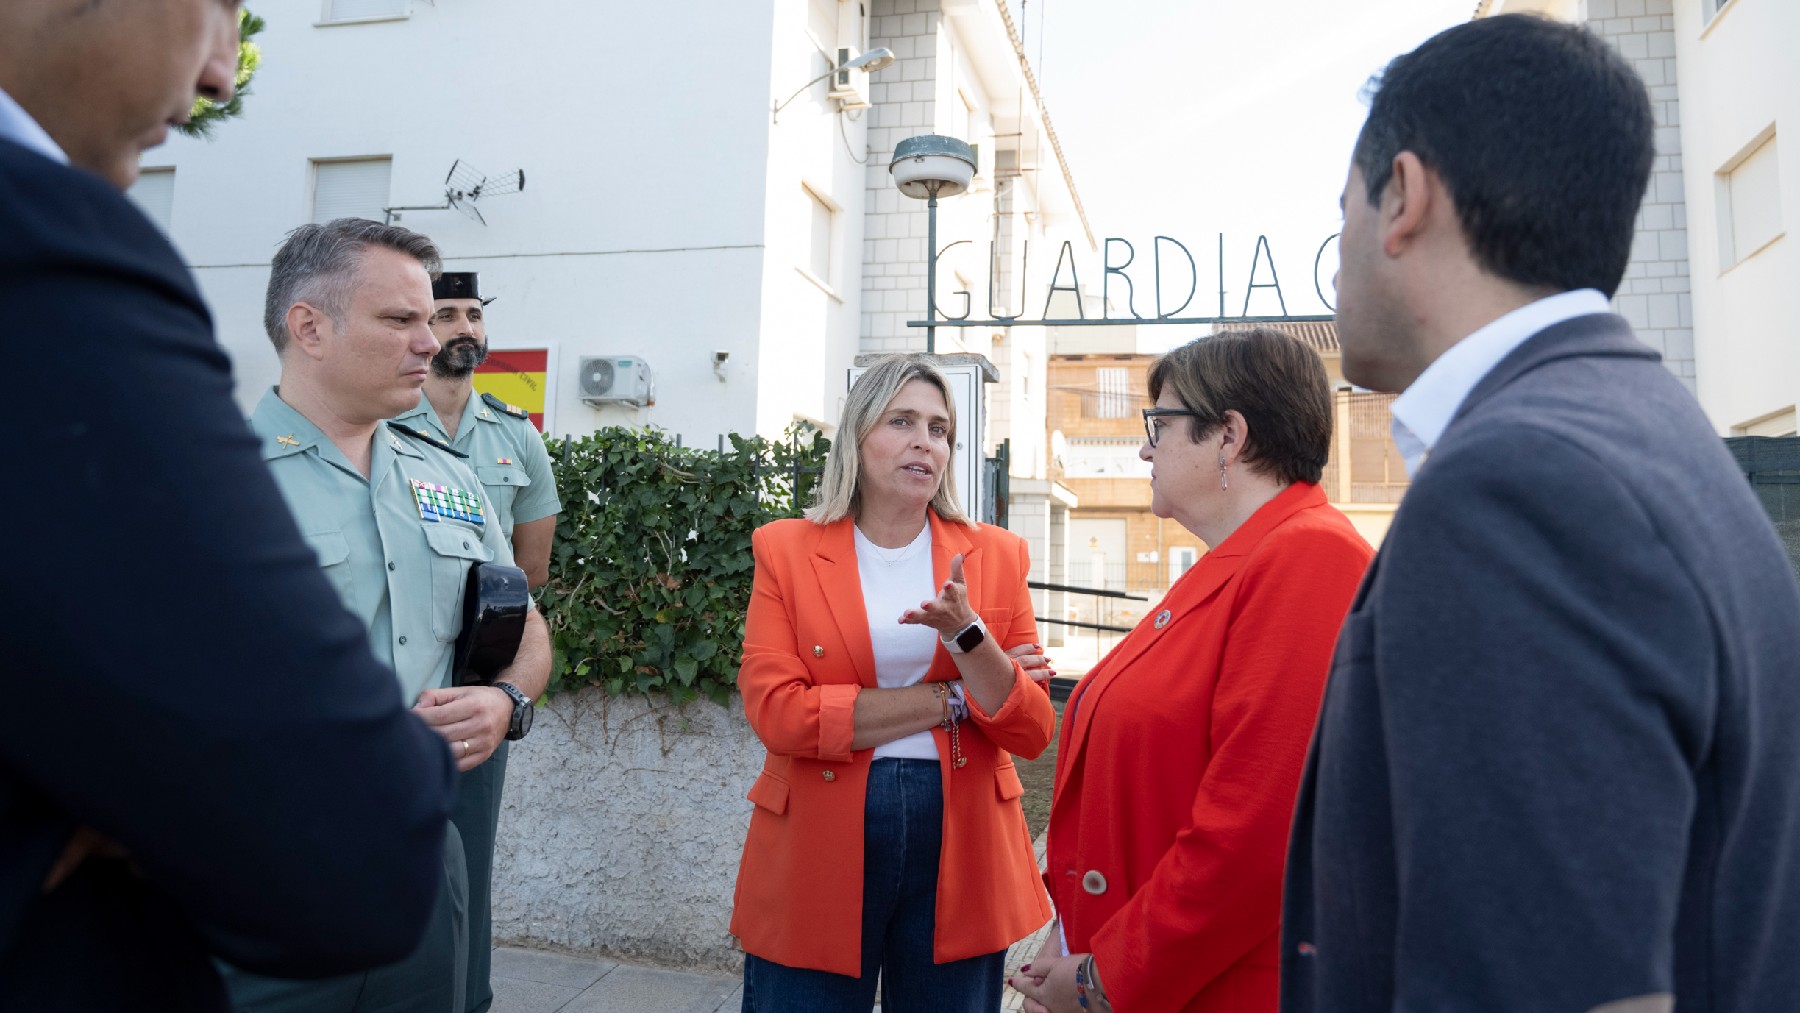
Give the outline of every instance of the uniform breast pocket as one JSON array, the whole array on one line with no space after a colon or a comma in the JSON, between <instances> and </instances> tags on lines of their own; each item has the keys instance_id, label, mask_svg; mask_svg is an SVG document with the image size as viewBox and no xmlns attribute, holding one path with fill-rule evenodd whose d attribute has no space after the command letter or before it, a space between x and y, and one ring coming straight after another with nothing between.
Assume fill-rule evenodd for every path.
<instances>
[{"instance_id":1,"label":"uniform breast pocket","mask_svg":"<svg viewBox=\"0 0 1800 1013\"><path fill-rule=\"evenodd\" d=\"M342 531L307 532L303 536L317 556L322 571L340 596L341 600L347 603L352 600L353 586L349 556L348 542Z\"/></svg>"},{"instance_id":2,"label":"uniform breast pocket","mask_svg":"<svg viewBox=\"0 0 1800 1013\"><path fill-rule=\"evenodd\" d=\"M440 641L449 642L454 640L460 630L463 601L469 568L476 563L489 561L492 557L482 541L480 532L472 527L456 522L441 522L424 526L424 530L430 553L433 632Z\"/></svg>"},{"instance_id":3,"label":"uniform breast pocket","mask_svg":"<svg viewBox=\"0 0 1800 1013\"><path fill-rule=\"evenodd\" d=\"M529 476L521 467L513 465L486 465L474 468L478 478L484 486L524 487L532 483Z\"/></svg>"}]
</instances>

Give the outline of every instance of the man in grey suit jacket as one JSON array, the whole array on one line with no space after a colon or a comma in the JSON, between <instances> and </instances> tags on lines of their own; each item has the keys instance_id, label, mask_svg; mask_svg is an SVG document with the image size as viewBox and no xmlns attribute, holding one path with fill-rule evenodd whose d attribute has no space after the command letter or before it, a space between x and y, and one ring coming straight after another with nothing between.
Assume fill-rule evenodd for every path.
<instances>
[{"instance_id":1,"label":"man in grey suit jacket","mask_svg":"<svg viewBox=\"0 0 1800 1013\"><path fill-rule=\"evenodd\" d=\"M1348 380L1403 395L1394 404L1396 438L1416 478L1345 622L1298 805L1284 903L1283 1010L1752 1011L1800 1007L1800 749L1800 592L1766 517L1693 399L1606 304L1624 272L1653 155L1651 110L1642 82L1621 58L1584 29L1515 14L1472 22L1439 35L1386 69L1356 148L1344 200L1338 322Z\"/></svg>"}]
</instances>

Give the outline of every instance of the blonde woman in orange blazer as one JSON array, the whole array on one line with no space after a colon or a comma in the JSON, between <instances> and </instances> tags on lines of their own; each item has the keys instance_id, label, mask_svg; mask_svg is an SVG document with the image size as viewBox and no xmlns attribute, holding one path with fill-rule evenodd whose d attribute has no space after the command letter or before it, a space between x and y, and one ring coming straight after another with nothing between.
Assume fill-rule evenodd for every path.
<instances>
[{"instance_id":1,"label":"blonde woman in orange blazer","mask_svg":"<svg viewBox=\"0 0 1800 1013\"><path fill-rule=\"evenodd\" d=\"M753 538L756 569L739 681L749 720L769 752L749 796L754 806L739 875L731 928L745 950L744 1013L868 1013L880 978L883 1013L996 1011L1001 998L1005 948L1049 920L1050 913L1019 802L1022 787L1010 754L1035 757L1047 746L1055 719L1047 694L1007 652L1027 653L1036 637L1024 541L1008 531L967 521L958 508L949 466L956 419L947 381L924 355L885 358L861 376L853 388L809 518L767 524Z\"/></svg>"},{"instance_id":2,"label":"blonde woman in orange blazer","mask_svg":"<svg viewBox=\"0 0 1800 1013\"><path fill-rule=\"evenodd\" d=\"M1152 367L1143 458L1153 463L1152 511L1182 524L1211 548L1135 629L1081 681L1064 707L1045 873L1060 921L1045 950L1014 979L1033 1013L1273 1013L1277 1006L1279 914L1283 860L1301 771L1336 637L1372 551L1317 485L1330 445L1332 405L1325 369L1312 349L1277 331L1263 329L1212 336L1176 349Z\"/></svg>"}]
</instances>

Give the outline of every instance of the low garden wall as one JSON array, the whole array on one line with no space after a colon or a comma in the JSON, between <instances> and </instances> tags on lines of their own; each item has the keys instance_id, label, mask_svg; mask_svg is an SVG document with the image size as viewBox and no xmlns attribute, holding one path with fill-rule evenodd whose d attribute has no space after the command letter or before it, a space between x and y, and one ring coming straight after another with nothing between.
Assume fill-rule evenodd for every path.
<instances>
[{"instance_id":1,"label":"low garden wall","mask_svg":"<svg viewBox=\"0 0 1800 1013\"><path fill-rule=\"evenodd\" d=\"M763 750L746 722L738 697L726 708L704 699L680 707L642 697L607 697L595 686L554 696L540 710L533 732L511 752L496 852L492 894L495 943L551 947L695 969L738 970L742 955L727 932L737 866L752 807L744 796L762 765Z\"/></svg>"}]
</instances>

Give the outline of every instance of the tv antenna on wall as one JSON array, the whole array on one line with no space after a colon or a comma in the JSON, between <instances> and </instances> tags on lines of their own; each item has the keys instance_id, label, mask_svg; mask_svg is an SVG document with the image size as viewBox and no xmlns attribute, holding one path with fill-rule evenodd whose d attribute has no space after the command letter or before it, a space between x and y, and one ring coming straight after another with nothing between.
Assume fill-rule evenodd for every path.
<instances>
[{"instance_id":1,"label":"tv antenna on wall","mask_svg":"<svg viewBox=\"0 0 1800 1013\"><path fill-rule=\"evenodd\" d=\"M418 210L444 210L455 208L484 227L487 223L475 204L483 197L519 193L525 188L525 176L521 168L494 178L485 176L478 170L459 159L454 162L445 179L444 203L432 205L387 207L383 209L386 221L389 225L400 218L398 212Z\"/></svg>"}]
</instances>

